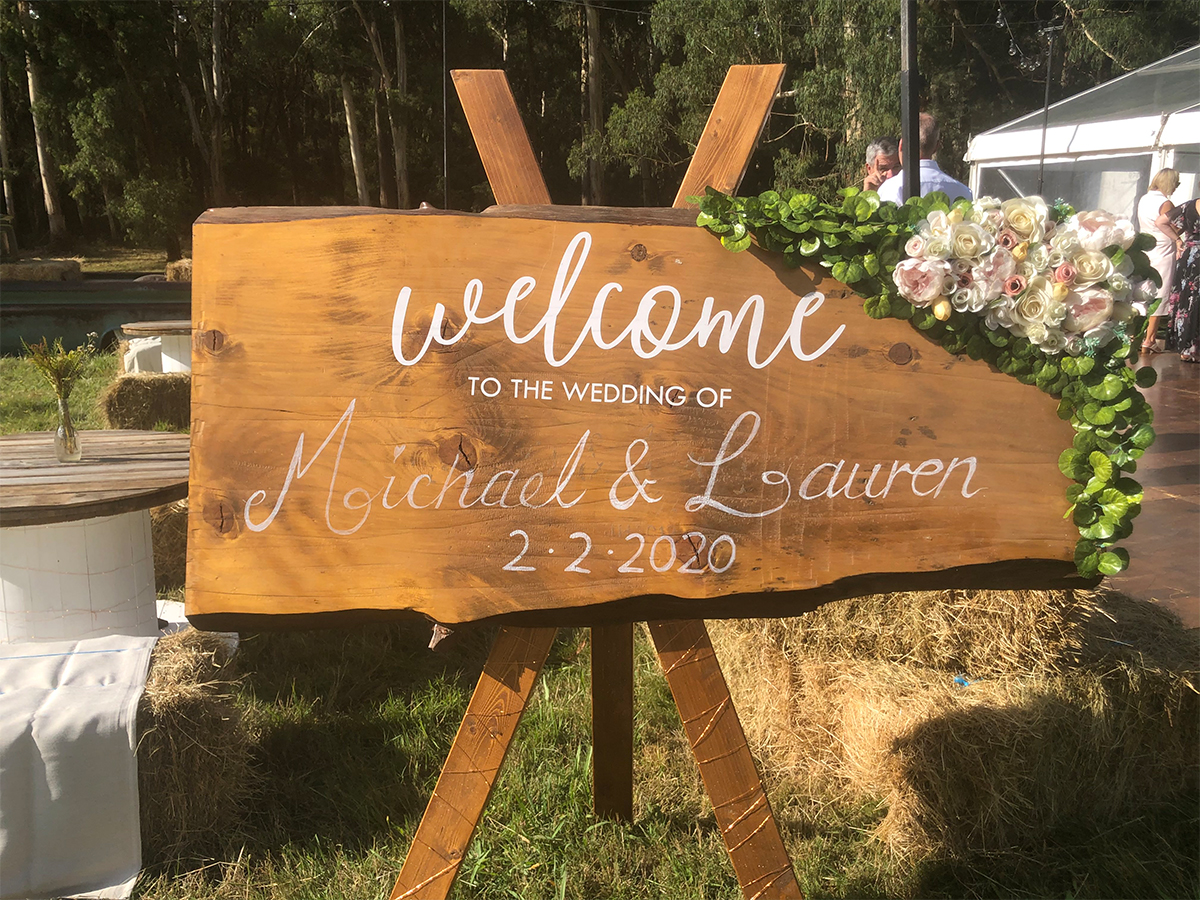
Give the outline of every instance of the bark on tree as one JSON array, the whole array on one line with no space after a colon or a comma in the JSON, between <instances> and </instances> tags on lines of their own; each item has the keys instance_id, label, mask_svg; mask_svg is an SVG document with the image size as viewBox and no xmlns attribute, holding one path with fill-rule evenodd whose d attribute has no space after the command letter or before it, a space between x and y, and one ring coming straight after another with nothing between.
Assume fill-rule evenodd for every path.
<instances>
[{"instance_id":1,"label":"bark on tree","mask_svg":"<svg viewBox=\"0 0 1200 900\"><path fill-rule=\"evenodd\" d=\"M411 207L408 173L407 150L407 114L404 104L408 95L406 35L401 10L398 4L392 5L396 54L395 97L389 92L388 108L392 131L397 199L398 208L405 209Z\"/></svg>"},{"instance_id":2,"label":"bark on tree","mask_svg":"<svg viewBox=\"0 0 1200 900\"><path fill-rule=\"evenodd\" d=\"M341 90L347 126L347 132L359 206L370 206L369 190L367 184L363 154L356 118L352 88L349 77L343 72L340 77Z\"/></svg>"},{"instance_id":3,"label":"bark on tree","mask_svg":"<svg viewBox=\"0 0 1200 900\"><path fill-rule=\"evenodd\" d=\"M374 123L376 138L376 158L379 187L379 207L388 208L393 206L389 189L389 176L387 160L387 138L383 129L381 110L380 92L377 88L374 92L373 99Z\"/></svg>"},{"instance_id":4,"label":"bark on tree","mask_svg":"<svg viewBox=\"0 0 1200 900\"><path fill-rule=\"evenodd\" d=\"M213 109L210 165L214 196L214 202L219 206L225 205L226 197L223 168L222 149L224 129L224 85L222 51L222 20L219 0L213 0L212 43L212 75Z\"/></svg>"},{"instance_id":5,"label":"bark on tree","mask_svg":"<svg viewBox=\"0 0 1200 900\"><path fill-rule=\"evenodd\" d=\"M22 34L26 44L26 66L28 90L36 149L43 192L43 200L49 224L51 244L57 246L66 242L67 234L65 216L62 210L56 169L48 143L48 138L40 110L41 96L41 76L38 62L30 51L33 39L32 26L27 0L18 0L18 11Z\"/></svg>"},{"instance_id":6,"label":"bark on tree","mask_svg":"<svg viewBox=\"0 0 1200 900\"><path fill-rule=\"evenodd\" d=\"M603 85L601 68L602 48L602 37L599 20L599 11L594 4L594 0L586 0L585 12L587 39L587 92L589 131L588 150L588 169L591 205L606 205L606 193L604 189L603 166L599 153L599 144L603 131Z\"/></svg>"},{"instance_id":7,"label":"bark on tree","mask_svg":"<svg viewBox=\"0 0 1200 900\"><path fill-rule=\"evenodd\" d=\"M0 166L3 170L3 195L6 214L9 218L13 229L10 233L15 241L16 211L15 192L9 162L8 137L7 126L2 103L0 103ZM15 245L12 249L16 249Z\"/></svg>"}]
</instances>

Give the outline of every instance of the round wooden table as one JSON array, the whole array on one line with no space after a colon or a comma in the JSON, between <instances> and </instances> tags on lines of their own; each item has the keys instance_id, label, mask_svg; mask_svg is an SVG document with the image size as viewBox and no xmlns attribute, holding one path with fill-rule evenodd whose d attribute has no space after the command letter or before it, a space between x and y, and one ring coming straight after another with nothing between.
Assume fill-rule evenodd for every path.
<instances>
[{"instance_id":1,"label":"round wooden table","mask_svg":"<svg viewBox=\"0 0 1200 900\"><path fill-rule=\"evenodd\" d=\"M192 322L186 318L178 320L162 320L135 322L123 324L120 329L128 338L159 339L161 346L161 372L191 372L191 344Z\"/></svg>"},{"instance_id":2,"label":"round wooden table","mask_svg":"<svg viewBox=\"0 0 1200 900\"><path fill-rule=\"evenodd\" d=\"M56 461L51 432L0 436L0 637L0 641L74 639L112 633L151 635L158 633L149 508L186 498L190 436L182 434L136 431L81 431L82 460L70 464Z\"/></svg>"}]
</instances>

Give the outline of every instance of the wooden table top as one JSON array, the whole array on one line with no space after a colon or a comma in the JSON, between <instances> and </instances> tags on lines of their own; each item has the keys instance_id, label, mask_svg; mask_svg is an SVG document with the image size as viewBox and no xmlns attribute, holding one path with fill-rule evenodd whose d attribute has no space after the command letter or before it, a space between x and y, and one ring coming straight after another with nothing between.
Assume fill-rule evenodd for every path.
<instances>
[{"instance_id":1,"label":"wooden table top","mask_svg":"<svg viewBox=\"0 0 1200 900\"><path fill-rule=\"evenodd\" d=\"M121 326L121 330L128 336L190 335L192 329L192 322L188 319L177 319L175 320L155 320L126 323Z\"/></svg>"},{"instance_id":2,"label":"wooden table top","mask_svg":"<svg viewBox=\"0 0 1200 900\"><path fill-rule=\"evenodd\" d=\"M80 431L82 460L63 464L55 459L52 432L29 433L0 436L0 526L9 527L56 523L124 513L169 503L187 497L190 436L186 434L124 430Z\"/></svg>"}]
</instances>

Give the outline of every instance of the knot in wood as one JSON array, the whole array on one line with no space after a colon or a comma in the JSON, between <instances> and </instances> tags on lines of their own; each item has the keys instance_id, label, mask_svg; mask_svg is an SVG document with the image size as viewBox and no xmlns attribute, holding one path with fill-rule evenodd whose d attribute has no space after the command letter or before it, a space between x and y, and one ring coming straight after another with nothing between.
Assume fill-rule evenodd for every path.
<instances>
[{"instance_id":1,"label":"knot in wood","mask_svg":"<svg viewBox=\"0 0 1200 900\"><path fill-rule=\"evenodd\" d=\"M635 261L643 261L647 258L648 254L647 248L642 243L636 243L631 249L631 258Z\"/></svg>"},{"instance_id":2,"label":"knot in wood","mask_svg":"<svg viewBox=\"0 0 1200 900\"><path fill-rule=\"evenodd\" d=\"M237 535L239 527L236 510L232 502L224 497L214 502L203 503L203 516L205 520L219 535L232 537Z\"/></svg>"},{"instance_id":3,"label":"knot in wood","mask_svg":"<svg viewBox=\"0 0 1200 900\"><path fill-rule=\"evenodd\" d=\"M905 343L901 342L893 345L888 351L887 355L890 360L897 365L905 365L911 361L914 355L911 347Z\"/></svg>"},{"instance_id":4,"label":"knot in wood","mask_svg":"<svg viewBox=\"0 0 1200 900\"><path fill-rule=\"evenodd\" d=\"M210 329L197 332L196 337L196 341L197 349L214 354L219 353L223 347L225 342L225 336L221 331L214 329Z\"/></svg>"}]
</instances>

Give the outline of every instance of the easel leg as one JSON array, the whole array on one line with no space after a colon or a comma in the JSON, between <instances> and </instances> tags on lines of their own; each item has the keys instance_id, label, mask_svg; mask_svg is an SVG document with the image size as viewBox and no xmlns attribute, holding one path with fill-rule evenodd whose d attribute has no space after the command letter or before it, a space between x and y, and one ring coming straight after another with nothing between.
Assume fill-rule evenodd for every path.
<instances>
[{"instance_id":1,"label":"easel leg","mask_svg":"<svg viewBox=\"0 0 1200 900\"><path fill-rule=\"evenodd\" d=\"M649 622L651 634L695 756L744 896L749 900L756 898L802 898L799 887L761 781L705 626L702 620Z\"/></svg>"},{"instance_id":2,"label":"easel leg","mask_svg":"<svg viewBox=\"0 0 1200 900\"><path fill-rule=\"evenodd\" d=\"M391 895L391 900L446 898L467 848L539 672L548 654L557 629L505 627L498 634Z\"/></svg>"},{"instance_id":3,"label":"easel leg","mask_svg":"<svg viewBox=\"0 0 1200 900\"><path fill-rule=\"evenodd\" d=\"M597 816L631 821L633 816L633 627L631 623L592 627L592 654L591 673L593 753L593 787L594 809Z\"/></svg>"}]
</instances>

